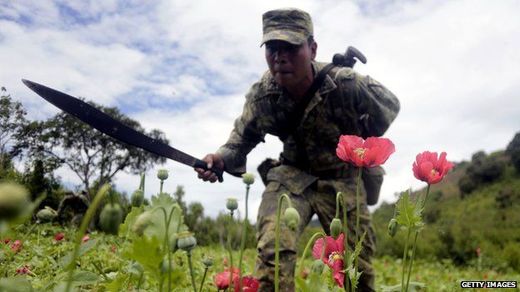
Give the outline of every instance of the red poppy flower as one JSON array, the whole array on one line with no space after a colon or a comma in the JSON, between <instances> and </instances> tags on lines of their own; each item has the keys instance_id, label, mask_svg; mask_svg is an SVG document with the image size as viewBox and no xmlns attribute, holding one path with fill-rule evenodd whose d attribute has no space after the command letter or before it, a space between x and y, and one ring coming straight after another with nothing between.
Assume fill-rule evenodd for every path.
<instances>
[{"instance_id":1,"label":"red poppy flower","mask_svg":"<svg viewBox=\"0 0 520 292\"><path fill-rule=\"evenodd\" d=\"M54 237L55 241L60 241L64 239L64 233L60 232L58 233L56 233Z\"/></svg>"},{"instance_id":2,"label":"red poppy flower","mask_svg":"<svg viewBox=\"0 0 520 292\"><path fill-rule=\"evenodd\" d=\"M12 240L10 238L6 238L4 239L3 240L4 244L10 244L8 243Z\"/></svg>"},{"instance_id":3,"label":"red poppy flower","mask_svg":"<svg viewBox=\"0 0 520 292\"><path fill-rule=\"evenodd\" d=\"M252 276L243 276L242 279L242 291L247 292L257 292L259 288L259 281L255 278ZM238 276L236 280L234 280L235 292L239 292L240 291L238 278Z\"/></svg>"},{"instance_id":4,"label":"red poppy flower","mask_svg":"<svg viewBox=\"0 0 520 292\"><path fill-rule=\"evenodd\" d=\"M326 236L325 245L323 238L317 239L314 245L312 253L315 259L320 259L332 269L334 279L339 287L343 287L344 283L343 261L344 249L344 235L345 234L341 233L336 240L331 236ZM324 254L323 252L324 248L325 249ZM322 258L322 252L324 257Z\"/></svg>"},{"instance_id":5,"label":"red poppy flower","mask_svg":"<svg viewBox=\"0 0 520 292\"><path fill-rule=\"evenodd\" d=\"M413 173L416 178L429 184L435 184L441 181L448 171L453 167L453 163L446 161L446 152L442 152L439 157L437 152L424 151L416 156L416 160L413 164Z\"/></svg>"},{"instance_id":6,"label":"red poppy flower","mask_svg":"<svg viewBox=\"0 0 520 292\"><path fill-rule=\"evenodd\" d=\"M365 140L359 136L349 135L341 135L336 149L336 153L339 158L347 163L351 163L358 167L369 167L369 168L378 166L386 162L390 155L395 152L395 146L388 138L370 137Z\"/></svg>"},{"instance_id":7,"label":"red poppy flower","mask_svg":"<svg viewBox=\"0 0 520 292\"><path fill-rule=\"evenodd\" d=\"M22 245L22 241L18 240L15 240L11 245L10 247L11 249L14 253L18 253L21 249L23 244Z\"/></svg>"},{"instance_id":8,"label":"red poppy flower","mask_svg":"<svg viewBox=\"0 0 520 292\"><path fill-rule=\"evenodd\" d=\"M232 275L230 275L230 269L225 269L224 272L219 273L215 276L214 281L215 284L219 290L225 289L229 287L230 285L230 276L232 276L232 282L234 283L238 282L239 274L239 270L236 268L232 268L231 271Z\"/></svg>"},{"instance_id":9,"label":"red poppy flower","mask_svg":"<svg viewBox=\"0 0 520 292\"><path fill-rule=\"evenodd\" d=\"M25 265L21 267L16 269L16 274L19 275L25 275L31 273L30 268L28 265Z\"/></svg>"}]
</instances>

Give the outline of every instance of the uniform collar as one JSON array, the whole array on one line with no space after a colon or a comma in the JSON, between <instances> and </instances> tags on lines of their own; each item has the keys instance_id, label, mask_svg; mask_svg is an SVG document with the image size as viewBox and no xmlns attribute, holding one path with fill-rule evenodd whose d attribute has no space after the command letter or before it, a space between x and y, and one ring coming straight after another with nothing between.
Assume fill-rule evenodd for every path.
<instances>
[{"instance_id":1,"label":"uniform collar","mask_svg":"<svg viewBox=\"0 0 520 292\"><path fill-rule=\"evenodd\" d=\"M277 103L282 106L286 106L290 107L294 106L294 100L290 98L288 94L284 91L282 87L277 84L271 75L266 81L266 95L272 95L277 96ZM335 81L327 74L322 84L315 95L311 100L317 98L318 102L322 100L325 95L329 92L337 88ZM316 62L314 61L310 64L313 68L314 76L316 78L319 72L327 63Z\"/></svg>"}]
</instances>

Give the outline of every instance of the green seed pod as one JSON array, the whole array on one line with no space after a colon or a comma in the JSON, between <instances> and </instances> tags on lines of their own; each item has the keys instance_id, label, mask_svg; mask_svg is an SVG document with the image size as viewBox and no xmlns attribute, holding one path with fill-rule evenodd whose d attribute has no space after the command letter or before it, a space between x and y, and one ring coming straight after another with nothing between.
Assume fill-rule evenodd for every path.
<instances>
[{"instance_id":1,"label":"green seed pod","mask_svg":"<svg viewBox=\"0 0 520 292\"><path fill-rule=\"evenodd\" d=\"M38 211L36 215L37 218L41 223L50 222L56 218L58 214L57 213L55 210L47 206L45 206L45 208Z\"/></svg>"},{"instance_id":2,"label":"green seed pod","mask_svg":"<svg viewBox=\"0 0 520 292\"><path fill-rule=\"evenodd\" d=\"M394 218L393 218L389 221L388 228L388 234L392 237L394 237L398 230L398 225L399 227L397 220Z\"/></svg>"},{"instance_id":3,"label":"green seed pod","mask_svg":"<svg viewBox=\"0 0 520 292\"><path fill-rule=\"evenodd\" d=\"M255 179L254 175L250 173L246 173L242 174L242 177L243 181L246 185L250 185L254 183Z\"/></svg>"},{"instance_id":4,"label":"green seed pod","mask_svg":"<svg viewBox=\"0 0 520 292\"><path fill-rule=\"evenodd\" d=\"M234 198L228 198L226 204L227 209L231 211L232 212L238 208L238 203L236 199Z\"/></svg>"},{"instance_id":5,"label":"green seed pod","mask_svg":"<svg viewBox=\"0 0 520 292\"><path fill-rule=\"evenodd\" d=\"M168 177L168 171L165 169L160 169L159 171L158 169L157 175L158 179L162 180L166 180Z\"/></svg>"},{"instance_id":6,"label":"green seed pod","mask_svg":"<svg viewBox=\"0 0 520 292\"><path fill-rule=\"evenodd\" d=\"M322 260L318 259L312 263L311 270L311 272L316 274L321 275L323 271L324 267L324 264Z\"/></svg>"},{"instance_id":7,"label":"green seed pod","mask_svg":"<svg viewBox=\"0 0 520 292\"><path fill-rule=\"evenodd\" d=\"M332 237L336 238L335 239L341 234L342 230L342 223L340 219L339 218L335 218L331 221L330 226L330 230Z\"/></svg>"},{"instance_id":8,"label":"green seed pod","mask_svg":"<svg viewBox=\"0 0 520 292\"><path fill-rule=\"evenodd\" d=\"M100 224L101 230L105 232L105 233L117 235L119 227L123 219L123 212L119 204L106 204L101 212L100 217Z\"/></svg>"},{"instance_id":9,"label":"green seed pod","mask_svg":"<svg viewBox=\"0 0 520 292\"><path fill-rule=\"evenodd\" d=\"M170 269L168 262L168 257L166 256L161 262L160 266L160 270L162 274L167 274ZM173 258L170 261L171 266L171 270L172 272L175 266L175 262Z\"/></svg>"},{"instance_id":10,"label":"green seed pod","mask_svg":"<svg viewBox=\"0 0 520 292\"><path fill-rule=\"evenodd\" d=\"M9 220L18 217L22 212L29 202L29 194L26 188L16 183L7 182L0 184L0 220L4 219Z\"/></svg>"},{"instance_id":11,"label":"green seed pod","mask_svg":"<svg viewBox=\"0 0 520 292\"><path fill-rule=\"evenodd\" d=\"M175 253L173 252L177 251L178 247L177 248L178 234L176 233L172 235L171 235L169 240L170 248L170 252Z\"/></svg>"},{"instance_id":12,"label":"green seed pod","mask_svg":"<svg viewBox=\"0 0 520 292\"><path fill-rule=\"evenodd\" d=\"M142 236L144 232L144 231L152 222L152 217L151 213L147 211L148 212L144 212L138 216L136 220L132 226L132 231L136 233L137 235Z\"/></svg>"},{"instance_id":13,"label":"green seed pod","mask_svg":"<svg viewBox=\"0 0 520 292\"><path fill-rule=\"evenodd\" d=\"M192 233L186 231L178 234L177 247L185 251L189 251L195 247L197 243L196 239L193 235Z\"/></svg>"},{"instance_id":14,"label":"green seed pod","mask_svg":"<svg viewBox=\"0 0 520 292\"><path fill-rule=\"evenodd\" d=\"M139 190L134 191L131 197L131 202L132 206L137 207L141 206L143 204L144 198L144 193L141 189L137 189Z\"/></svg>"},{"instance_id":15,"label":"green seed pod","mask_svg":"<svg viewBox=\"0 0 520 292\"><path fill-rule=\"evenodd\" d=\"M294 231L296 230L299 224L300 220L300 216L298 212L295 208L291 207L290 207L285 210L283 217L284 223L285 223L287 227Z\"/></svg>"},{"instance_id":16,"label":"green seed pod","mask_svg":"<svg viewBox=\"0 0 520 292\"><path fill-rule=\"evenodd\" d=\"M202 261L202 262L206 268L208 268L212 266L214 262L213 258L211 257L205 257Z\"/></svg>"}]
</instances>

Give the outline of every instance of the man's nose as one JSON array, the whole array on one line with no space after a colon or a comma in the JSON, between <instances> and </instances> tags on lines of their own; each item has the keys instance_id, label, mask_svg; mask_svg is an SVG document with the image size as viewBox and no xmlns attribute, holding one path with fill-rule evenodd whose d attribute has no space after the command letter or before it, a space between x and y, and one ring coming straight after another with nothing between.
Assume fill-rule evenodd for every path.
<instances>
[{"instance_id":1,"label":"man's nose","mask_svg":"<svg viewBox=\"0 0 520 292\"><path fill-rule=\"evenodd\" d=\"M283 48L278 48L274 53L274 61L279 62L285 62L287 60L287 56L288 50L287 50Z\"/></svg>"}]
</instances>

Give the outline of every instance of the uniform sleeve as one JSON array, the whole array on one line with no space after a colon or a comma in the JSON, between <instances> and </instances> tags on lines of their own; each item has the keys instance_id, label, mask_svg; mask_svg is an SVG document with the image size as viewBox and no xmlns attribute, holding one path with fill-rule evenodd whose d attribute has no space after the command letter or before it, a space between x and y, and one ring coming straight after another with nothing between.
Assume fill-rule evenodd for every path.
<instances>
[{"instance_id":1,"label":"uniform sleeve","mask_svg":"<svg viewBox=\"0 0 520 292\"><path fill-rule=\"evenodd\" d=\"M400 105L399 101L395 95L380 83L369 76L364 76L356 74L357 94L356 93L357 101L357 109L359 116L358 120L361 131L363 137L376 136L382 136L396 117L400 109Z\"/></svg>"},{"instance_id":2,"label":"uniform sleeve","mask_svg":"<svg viewBox=\"0 0 520 292\"><path fill-rule=\"evenodd\" d=\"M235 176L238 176L246 172L247 155L259 142L264 142L265 132L260 126L258 121L259 115L256 104L255 98L254 98L258 91L259 83L256 83L250 90L246 96L246 101L244 105L242 114L235 120L233 129L226 143L217 150L217 154L221 156L224 162L225 167L225 171Z\"/></svg>"}]
</instances>

